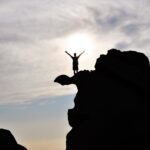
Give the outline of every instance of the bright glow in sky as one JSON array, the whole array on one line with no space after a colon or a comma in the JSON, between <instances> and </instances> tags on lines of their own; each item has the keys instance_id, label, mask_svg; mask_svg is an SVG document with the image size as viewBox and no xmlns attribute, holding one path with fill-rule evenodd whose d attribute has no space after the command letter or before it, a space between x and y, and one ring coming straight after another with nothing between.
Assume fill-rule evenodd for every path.
<instances>
[{"instance_id":1,"label":"bright glow in sky","mask_svg":"<svg viewBox=\"0 0 150 150\"><path fill-rule=\"evenodd\" d=\"M0 127L10 129L20 143L24 145L31 150L43 149L46 150L60 150L65 149L65 137L70 128L67 122L67 109L73 107L73 98L77 90L74 85L63 87L53 82L56 76L62 74L73 75L72 66L72 61L65 53L66 50L72 54L75 52L78 54L85 50L85 52L79 60L79 66L80 70L89 69L93 69L96 61L100 54L106 53L108 49L115 48L123 50L136 50L145 53L150 59L150 53L149 49L150 45L150 27L149 29L150 20L149 13L150 0L144 0L85 0L80 1L76 0L29 0L0 0L0 74Z\"/></svg>"},{"instance_id":2,"label":"bright glow in sky","mask_svg":"<svg viewBox=\"0 0 150 150\"><path fill-rule=\"evenodd\" d=\"M93 49L95 48L95 44L97 44L92 41L92 35L90 35L82 33L75 33L67 37L66 38L64 42L65 49L69 52L73 54L73 53L77 53L78 54L82 52L83 51L84 51L90 55L91 54Z\"/></svg>"}]
</instances>

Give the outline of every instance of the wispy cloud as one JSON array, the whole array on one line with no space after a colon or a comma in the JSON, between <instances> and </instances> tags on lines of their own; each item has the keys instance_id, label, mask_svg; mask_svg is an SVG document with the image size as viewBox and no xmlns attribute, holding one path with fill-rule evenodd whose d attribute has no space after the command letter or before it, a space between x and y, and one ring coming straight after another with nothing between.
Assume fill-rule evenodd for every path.
<instances>
[{"instance_id":1,"label":"wispy cloud","mask_svg":"<svg viewBox=\"0 0 150 150\"><path fill-rule=\"evenodd\" d=\"M91 0L81 0L83 1L74 0L0 0L0 86L0 119L1 127L10 129L17 139L18 142L24 145L29 149L36 150L47 149L60 150L65 148L65 137L69 129L67 121L67 109L73 107L73 102L74 94L77 90L75 86L73 85L63 87L53 82L57 75L64 74L72 75L71 62L64 52L68 47L64 46L70 41L68 39L74 35L79 35L82 33L88 37L94 45L89 56L87 51L80 60L80 68L85 69L93 69L97 58L102 53L106 53L109 48L117 48L123 50L137 50L143 52L150 58L150 53L149 49L150 45L150 28L149 30L150 22L150 10L149 8L150 4L149 0Z\"/></svg>"},{"instance_id":2,"label":"wispy cloud","mask_svg":"<svg viewBox=\"0 0 150 150\"><path fill-rule=\"evenodd\" d=\"M136 0L125 1L119 0L115 1L111 0L100 1L96 0L77 1L73 0L64 0L60 1L56 0L52 1L46 0L33 0L29 1L21 0L14 0L6 1L0 0L0 66L1 70L0 74L1 76L0 81L1 87L0 102L11 102L32 100L41 95L54 95L59 92L54 89L60 87L53 83L54 78L61 73L70 73L71 69L66 65L67 63L65 58L63 42L66 38L69 35L83 31L90 34L95 41L95 48L92 53L95 53L93 60L97 58L100 52L99 49L104 49L104 51L110 48L114 47L125 50L132 49L138 50L150 56L148 49L150 45L150 41L149 37L150 31L149 26L150 22L149 15L150 12L149 7L150 2L147 0ZM89 59L83 64L87 64L87 68L88 70Z\"/></svg>"}]
</instances>

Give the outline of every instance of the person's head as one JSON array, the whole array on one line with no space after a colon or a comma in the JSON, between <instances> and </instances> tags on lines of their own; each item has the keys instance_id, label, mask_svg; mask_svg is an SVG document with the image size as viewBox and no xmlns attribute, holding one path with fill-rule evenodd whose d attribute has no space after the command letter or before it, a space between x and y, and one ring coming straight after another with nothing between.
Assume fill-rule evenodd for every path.
<instances>
[{"instance_id":1,"label":"person's head","mask_svg":"<svg viewBox=\"0 0 150 150\"><path fill-rule=\"evenodd\" d=\"M74 53L74 57L76 57L76 53Z\"/></svg>"}]
</instances>

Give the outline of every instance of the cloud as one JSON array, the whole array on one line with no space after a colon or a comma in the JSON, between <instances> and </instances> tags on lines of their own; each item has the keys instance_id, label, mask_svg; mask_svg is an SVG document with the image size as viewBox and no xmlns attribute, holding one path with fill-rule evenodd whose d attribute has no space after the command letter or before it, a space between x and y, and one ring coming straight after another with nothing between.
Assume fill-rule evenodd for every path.
<instances>
[{"instance_id":1,"label":"cloud","mask_svg":"<svg viewBox=\"0 0 150 150\"><path fill-rule=\"evenodd\" d=\"M115 47L118 49L122 50L130 48L129 47L130 43L124 42L126 41L122 41L118 43L117 43Z\"/></svg>"},{"instance_id":2,"label":"cloud","mask_svg":"<svg viewBox=\"0 0 150 150\"><path fill-rule=\"evenodd\" d=\"M53 95L57 94L56 87L58 92L60 87L53 83L54 78L58 75L64 72L72 74L65 58L63 41L65 41L69 35L82 32L90 33L92 39L94 39L96 49L93 50L94 56L93 60L97 58L100 52L98 49L104 49L105 52L110 48L114 47L126 50L131 49L139 50L145 53L149 56L150 52L148 51L149 45L149 33L150 31L149 26L150 22L149 15L150 11L148 5L150 3L148 0L140 1L141 0L135 1L134 0L126 1L119 0L115 3L111 0L107 1L89 0L85 1L65 0L60 1L58 0L53 1L45 0L33 0L29 1L21 0L12 0L8 1L0 1L0 63L1 73L0 84L2 85L0 97L1 102L11 102L32 100L41 95ZM83 64L87 64L87 69L89 64L88 60ZM48 86L52 84L52 89ZM66 92L71 89L67 88Z\"/></svg>"},{"instance_id":3,"label":"cloud","mask_svg":"<svg viewBox=\"0 0 150 150\"><path fill-rule=\"evenodd\" d=\"M82 32L91 37L95 46L92 50L93 54L89 55L85 52L85 59L81 60L80 62L83 69L92 69L88 66L94 66L96 60L101 53L106 53L109 48L117 48L123 50L136 50L145 53L150 59L150 53L149 49L150 45L150 40L149 36L150 32L150 20L149 16L150 12L149 8L150 4L149 0L92 0L81 0L83 1L74 0L0 0L0 86L0 118L1 126L10 129L22 142L30 149L37 150L60 149L65 148L65 136L69 130L67 119L64 115L67 113L67 109L73 107L74 103L69 100L73 99L74 95L77 91L76 87L73 85L63 87L53 82L56 76L62 74L66 74L72 77L71 62L64 52L66 50L64 44L68 42L68 38L75 34L78 35ZM45 130L40 130L42 128Z\"/></svg>"}]
</instances>

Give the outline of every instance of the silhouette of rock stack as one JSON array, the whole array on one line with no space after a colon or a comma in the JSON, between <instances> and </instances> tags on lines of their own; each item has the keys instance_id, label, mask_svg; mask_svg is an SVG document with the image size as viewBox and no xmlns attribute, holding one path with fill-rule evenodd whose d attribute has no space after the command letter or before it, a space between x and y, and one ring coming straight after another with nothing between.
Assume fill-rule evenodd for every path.
<instances>
[{"instance_id":1,"label":"silhouette of rock stack","mask_svg":"<svg viewBox=\"0 0 150 150\"><path fill-rule=\"evenodd\" d=\"M150 115L150 95L149 91L150 79L150 70L149 61L147 57L143 54L138 52L133 51L129 51L121 52L120 50L112 49L108 51L107 55L100 55L95 65L95 70L91 71L81 71L72 77L69 77L65 75L62 75L56 78L55 81L63 85L74 84L78 87L78 91L74 100L75 105L73 109L68 109L68 117L69 123L72 129L67 136L66 150L92 150L96 149L100 150L106 150L115 149L120 150L137 149L145 149L150 148L150 143L149 145L150 137L150 121L149 123Z\"/></svg>"}]
</instances>

